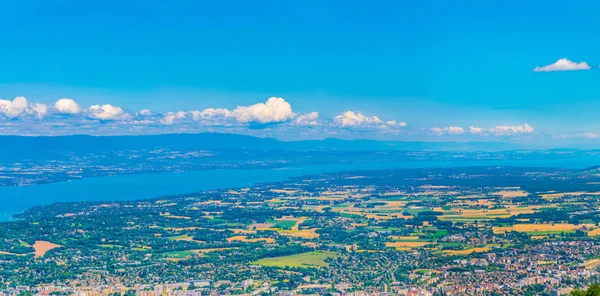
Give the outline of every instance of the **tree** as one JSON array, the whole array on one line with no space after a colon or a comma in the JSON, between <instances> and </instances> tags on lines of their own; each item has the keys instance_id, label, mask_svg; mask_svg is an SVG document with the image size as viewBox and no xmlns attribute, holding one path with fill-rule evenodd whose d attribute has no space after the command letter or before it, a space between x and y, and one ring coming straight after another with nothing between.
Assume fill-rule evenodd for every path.
<instances>
[{"instance_id":1,"label":"tree","mask_svg":"<svg viewBox=\"0 0 600 296\"><path fill-rule=\"evenodd\" d=\"M573 296L600 296L600 284L596 283L594 283L586 290L581 290L577 289L572 291L570 295Z\"/></svg>"}]
</instances>

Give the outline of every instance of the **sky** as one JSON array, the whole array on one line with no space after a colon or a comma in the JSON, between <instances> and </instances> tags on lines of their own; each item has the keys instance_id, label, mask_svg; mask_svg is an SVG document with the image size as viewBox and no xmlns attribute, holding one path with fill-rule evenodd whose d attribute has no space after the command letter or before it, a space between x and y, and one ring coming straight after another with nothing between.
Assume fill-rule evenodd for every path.
<instances>
[{"instance_id":1,"label":"sky","mask_svg":"<svg viewBox=\"0 0 600 296\"><path fill-rule=\"evenodd\" d=\"M559 145L599 144L600 70L600 19L592 14L600 8L598 1L465 1L325 1L250 1L238 0L208 1L57 1L23 0L4 3L0 13L4 26L0 26L0 134L55 135L79 133L99 135L218 131L240 133L291 140L329 138L443 141L502 141Z\"/></svg>"}]
</instances>

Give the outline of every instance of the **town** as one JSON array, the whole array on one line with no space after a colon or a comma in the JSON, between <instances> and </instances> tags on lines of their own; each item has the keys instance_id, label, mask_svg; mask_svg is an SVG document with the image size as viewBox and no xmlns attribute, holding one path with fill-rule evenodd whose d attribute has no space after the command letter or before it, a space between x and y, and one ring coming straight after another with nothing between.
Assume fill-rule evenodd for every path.
<instances>
[{"instance_id":1,"label":"town","mask_svg":"<svg viewBox=\"0 0 600 296\"><path fill-rule=\"evenodd\" d=\"M285 182L266 183L246 188L236 188L136 201L58 203L36 207L17 215L14 221L4 222L0 232L0 287L5 295L107 295L112 293L143 295L540 295L565 295L573 289L585 287L600 279L597 269L600 264L600 214L597 197L600 193L598 169L581 170L492 167L466 168L396 169L325 174L295 178Z\"/></svg>"}]
</instances>

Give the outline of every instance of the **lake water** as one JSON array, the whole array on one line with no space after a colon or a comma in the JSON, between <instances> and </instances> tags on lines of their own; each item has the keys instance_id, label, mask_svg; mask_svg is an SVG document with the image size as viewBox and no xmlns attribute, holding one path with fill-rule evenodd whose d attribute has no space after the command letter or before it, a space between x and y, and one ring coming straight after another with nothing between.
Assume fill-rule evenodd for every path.
<instances>
[{"instance_id":1,"label":"lake water","mask_svg":"<svg viewBox=\"0 0 600 296\"><path fill-rule=\"evenodd\" d=\"M574 168L584 168L600 164L599 159L554 159L552 160L531 160L485 161L420 161L381 163L362 163L318 165L275 169L260 169L244 170L240 169L222 170L210 170L183 172L172 172L149 174L127 175L88 178L79 180L19 187L0 187L0 221L10 219L12 214L20 212L33 206L58 202L81 201L104 201L140 199L202 191L212 189L244 187L257 183L283 181L291 177L332 172L362 170L401 168L487 166L557 167Z\"/></svg>"}]
</instances>

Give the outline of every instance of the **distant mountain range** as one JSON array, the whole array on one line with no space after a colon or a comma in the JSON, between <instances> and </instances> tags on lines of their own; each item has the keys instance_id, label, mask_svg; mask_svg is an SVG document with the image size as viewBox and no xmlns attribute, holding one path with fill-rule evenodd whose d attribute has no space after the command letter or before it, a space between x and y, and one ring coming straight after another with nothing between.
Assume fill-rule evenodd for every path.
<instances>
[{"instance_id":1,"label":"distant mountain range","mask_svg":"<svg viewBox=\"0 0 600 296\"><path fill-rule=\"evenodd\" d=\"M260 138L246 135L215 133L202 133L198 134L173 134L129 136L92 136L82 135L43 137L0 136L0 153L35 154L50 151L92 152L100 150L128 150L151 149L202 150L228 149L236 150L241 149L323 151L388 151L392 150L415 151L499 151L521 149L519 145L501 142L436 142L402 141L352 140L331 139L294 141L282 141L271 138Z\"/></svg>"}]
</instances>

